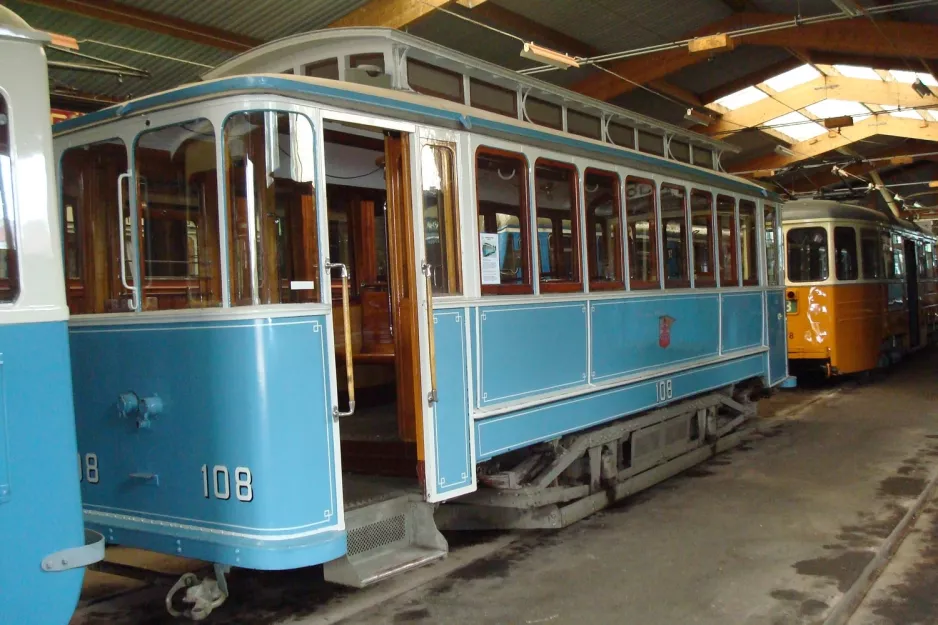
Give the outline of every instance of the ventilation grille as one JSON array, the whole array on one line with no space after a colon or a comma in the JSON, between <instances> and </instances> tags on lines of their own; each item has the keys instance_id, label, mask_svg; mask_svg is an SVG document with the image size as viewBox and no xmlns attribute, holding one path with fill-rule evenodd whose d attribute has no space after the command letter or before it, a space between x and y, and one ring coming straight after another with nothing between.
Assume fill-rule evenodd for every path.
<instances>
[{"instance_id":1,"label":"ventilation grille","mask_svg":"<svg viewBox=\"0 0 938 625\"><path fill-rule=\"evenodd\" d=\"M406 514L400 514L360 527L349 530L347 537L348 545L348 555L353 556L363 553L401 541L406 539Z\"/></svg>"}]
</instances>

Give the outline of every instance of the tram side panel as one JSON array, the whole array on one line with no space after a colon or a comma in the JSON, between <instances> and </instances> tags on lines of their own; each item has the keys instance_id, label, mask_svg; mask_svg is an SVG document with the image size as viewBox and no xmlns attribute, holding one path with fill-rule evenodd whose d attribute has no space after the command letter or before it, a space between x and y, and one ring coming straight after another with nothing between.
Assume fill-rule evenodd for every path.
<instances>
[{"instance_id":1,"label":"tram side panel","mask_svg":"<svg viewBox=\"0 0 938 625\"><path fill-rule=\"evenodd\" d=\"M341 487L327 370L327 316L296 317L179 323L72 324L71 340L79 450L96 458L98 479L82 482L86 521L114 543L238 566L261 569L285 569L321 563L343 555L347 546L341 524Z\"/></svg>"},{"instance_id":2,"label":"tram side panel","mask_svg":"<svg viewBox=\"0 0 938 625\"><path fill-rule=\"evenodd\" d=\"M69 357L65 321L0 325L0 500L0 533L4 537L0 560L0 623L67 623L78 600L84 569L80 568L59 571L43 570L42 563L48 556L86 543L81 522L81 503L76 481L86 479L84 462L75 455L76 445L69 371Z\"/></svg>"}]
</instances>

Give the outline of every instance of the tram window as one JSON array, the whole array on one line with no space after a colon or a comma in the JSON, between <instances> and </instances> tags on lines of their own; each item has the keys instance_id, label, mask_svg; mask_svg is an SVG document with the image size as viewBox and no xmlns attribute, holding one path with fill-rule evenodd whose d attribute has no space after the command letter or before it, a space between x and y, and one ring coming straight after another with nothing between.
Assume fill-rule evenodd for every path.
<instances>
[{"instance_id":1,"label":"tram window","mask_svg":"<svg viewBox=\"0 0 938 625\"><path fill-rule=\"evenodd\" d=\"M691 233L693 245L694 278L696 287L707 287L716 285L714 257L713 216L713 201L712 194L694 189L691 193Z\"/></svg>"},{"instance_id":2,"label":"tram window","mask_svg":"<svg viewBox=\"0 0 938 625\"><path fill-rule=\"evenodd\" d=\"M827 280L829 275L828 258L828 239L826 230L822 227L803 227L790 229L787 234L786 243L788 258L787 274L790 281L795 282L815 282Z\"/></svg>"},{"instance_id":3,"label":"tram window","mask_svg":"<svg viewBox=\"0 0 938 625\"><path fill-rule=\"evenodd\" d=\"M626 184L626 209L630 289L653 289L660 288L658 269L658 242L655 185L652 181L628 176Z\"/></svg>"},{"instance_id":4,"label":"tram window","mask_svg":"<svg viewBox=\"0 0 938 625\"><path fill-rule=\"evenodd\" d=\"M218 234L217 172L214 129L211 123L204 120L195 120L142 133L135 143L135 160L140 226L141 265L143 286L143 309L148 310L208 307L221 305L221 287Z\"/></svg>"},{"instance_id":5,"label":"tram window","mask_svg":"<svg viewBox=\"0 0 938 625\"><path fill-rule=\"evenodd\" d=\"M463 75L422 62L408 58L407 63L407 79L409 86L417 92L457 102L464 104Z\"/></svg>"},{"instance_id":6,"label":"tram window","mask_svg":"<svg viewBox=\"0 0 938 625\"><path fill-rule=\"evenodd\" d=\"M689 287L686 206L686 189L675 185L665 184L661 188L661 199L660 203L663 240L665 287Z\"/></svg>"},{"instance_id":7,"label":"tram window","mask_svg":"<svg viewBox=\"0 0 938 625\"><path fill-rule=\"evenodd\" d=\"M528 97L524 101L525 112L528 120L536 124L560 130L562 127L562 106L533 97Z\"/></svg>"},{"instance_id":8,"label":"tram window","mask_svg":"<svg viewBox=\"0 0 938 625\"><path fill-rule=\"evenodd\" d=\"M917 266L918 272L918 279L927 278L927 269L925 261L924 244L922 241L917 241L916 244Z\"/></svg>"},{"instance_id":9,"label":"tram window","mask_svg":"<svg viewBox=\"0 0 938 625\"><path fill-rule=\"evenodd\" d=\"M633 149L635 148L635 131L632 127L612 122L608 125L607 132L611 141L618 146Z\"/></svg>"},{"instance_id":10,"label":"tram window","mask_svg":"<svg viewBox=\"0 0 938 625\"><path fill-rule=\"evenodd\" d=\"M608 290L624 288L620 214L621 208L619 197L619 180L616 174L593 169L587 169L585 175L586 240L590 286L590 290Z\"/></svg>"},{"instance_id":11,"label":"tram window","mask_svg":"<svg viewBox=\"0 0 938 625\"><path fill-rule=\"evenodd\" d=\"M930 279L935 278L934 247L933 243L925 242L923 248L924 260L924 277Z\"/></svg>"},{"instance_id":12,"label":"tram window","mask_svg":"<svg viewBox=\"0 0 938 625\"><path fill-rule=\"evenodd\" d=\"M710 169L714 168L713 154L712 150L706 149L695 145L693 148L693 164L702 167Z\"/></svg>"},{"instance_id":13,"label":"tram window","mask_svg":"<svg viewBox=\"0 0 938 625\"><path fill-rule=\"evenodd\" d=\"M547 292L579 290L582 283L580 269L578 188L577 173L574 166L538 158L535 165L535 186L537 194L535 200L538 233L537 244L541 290Z\"/></svg>"},{"instance_id":14,"label":"tram window","mask_svg":"<svg viewBox=\"0 0 938 625\"><path fill-rule=\"evenodd\" d=\"M567 113L567 129L570 133L594 139L600 140L602 135L601 130L601 121L599 117L590 115L568 108Z\"/></svg>"},{"instance_id":15,"label":"tram window","mask_svg":"<svg viewBox=\"0 0 938 625\"><path fill-rule=\"evenodd\" d=\"M518 118L518 103L516 91L487 83L472 77L470 81L470 106Z\"/></svg>"},{"instance_id":16,"label":"tram window","mask_svg":"<svg viewBox=\"0 0 938 625\"><path fill-rule=\"evenodd\" d=\"M322 298L319 277L317 219L314 184L315 169L312 125L306 117L299 114L269 111L235 113L225 122L224 135L227 200L230 296L233 307L266 304L319 302Z\"/></svg>"},{"instance_id":17,"label":"tram window","mask_svg":"<svg viewBox=\"0 0 938 625\"><path fill-rule=\"evenodd\" d=\"M121 180L123 203L121 209L122 217L118 218L118 176L126 172L128 165L127 151L122 141L116 139L68 149L63 155L60 163L61 181L62 218L65 228L66 296L71 315L130 311L131 292L123 286L121 278L119 240L123 231L127 264L124 270L128 285L134 285L129 206L130 194L126 180Z\"/></svg>"},{"instance_id":18,"label":"tram window","mask_svg":"<svg viewBox=\"0 0 938 625\"><path fill-rule=\"evenodd\" d=\"M480 256L483 294L516 293L533 293L530 264L530 242L527 188L527 163L523 155L486 148L478 148L476 160L476 180L478 204L478 225L480 236ZM498 260L498 272L490 270L487 259L496 256Z\"/></svg>"},{"instance_id":19,"label":"tram window","mask_svg":"<svg viewBox=\"0 0 938 625\"><path fill-rule=\"evenodd\" d=\"M880 279L884 277L883 270L883 259L880 251L879 234L876 230L868 229L861 229L860 234L860 257L862 265L862 279Z\"/></svg>"},{"instance_id":20,"label":"tram window","mask_svg":"<svg viewBox=\"0 0 938 625\"><path fill-rule=\"evenodd\" d=\"M755 203L742 199L739 203L739 224L742 277L744 285L755 285L759 283L758 244L758 234Z\"/></svg>"},{"instance_id":21,"label":"tram window","mask_svg":"<svg viewBox=\"0 0 938 625\"><path fill-rule=\"evenodd\" d=\"M767 286L779 286L781 283L779 253L778 226L778 208L774 205L766 204L764 212L764 231L765 241Z\"/></svg>"},{"instance_id":22,"label":"tram window","mask_svg":"<svg viewBox=\"0 0 938 625\"><path fill-rule=\"evenodd\" d=\"M16 238L14 228L15 223L13 193L13 171L10 141L10 118L5 99L0 94L0 219L2 223L0 230L0 302L8 303L16 300L19 294L19 276L17 264Z\"/></svg>"},{"instance_id":23,"label":"tram window","mask_svg":"<svg viewBox=\"0 0 938 625\"><path fill-rule=\"evenodd\" d=\"M370 70L375 67L380 73L385 73L385 59L383 53L365 53L348 56L349 68L357 68L361 67Z\"/></svg>"},{"instance_id":24,"label":"tram window","mask_svg":"<svg viewBox=\"0 0 938 625\"><path fill-rule=\"evenodd\" d=\"M906 274L906 264L907 260L905 257L904 240L901 235L895 234L892 235L891 256L891 263L892 267L890 273L890 278L904 278Z\"/></svg>"},{"instance_id":25,"label":"tram window","mask_svg":"<svg viewBox=\"0 0 938 625\"><path fill-rule=\"evenodd\" d=\"M837 279L848 281L856 280L858 276L857 259L857 249L856 232L853 227L838 226L834 228L835 274Z\"/></svg>"},{"instance_id":26,"label":"tram window","mask_svg":"<svg viewBox=\"0 0 938 625\"><path fill-rule=\"evenodd\" d=\"M690 147L689 143L672 140L669 145L669 148L672 158L678 161L686 163L690 163L691 158L690 153Z\"/></svg>"},{"instance_id":27,"label":"tram window","mask_svg":"<svg viewBox=\"0 0 938 625\"><path fill-rule=\"evenodd\" d=\"M720 194L717 199L717 217L718 251L720 267L720 286L738 286L738 275L737 250L736 202L734 198Z\"/></svg>"},{"instance_id":28,"label":"tram window","mask_svg":"<svg viewBox=\"0 0 938 625\"><path fill-rule=\"evenodd\" d=\"M339 80L339 67L337 58L331 58L307 64L303 68L303 73L307 76L335 80Z\"/></svg>"},{"instance_id":29,"label":"tram window","mask_svg":"<svg viewBox=\"0 0 938 625\"><path fill-rule=\"evenodd\" d=\"M665 156L665 144L663 136L640 130L638 132L638 147L639 151L661 156Z\"/></svg>"},{"instance_id":30,"label":"tram window","mask_svg":"<svg viewBox=\"0 0 938 625\"><path fill-rule=\"evenodd\" d=\"M455 155L452 147L439 145L425 145L422 149L421 168L422 182L426 260L431 270L432 288L434 294L461 294L459 252L459 238L457 220L457 205L455 169Z\"/></svg>"}]
</instances>

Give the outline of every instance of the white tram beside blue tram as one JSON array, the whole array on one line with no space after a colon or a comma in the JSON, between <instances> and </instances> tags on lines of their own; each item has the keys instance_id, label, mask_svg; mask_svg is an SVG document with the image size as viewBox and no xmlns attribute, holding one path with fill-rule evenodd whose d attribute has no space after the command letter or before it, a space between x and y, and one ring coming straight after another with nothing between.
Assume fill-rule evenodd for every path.
<instances>
[{"instance_id":1,"label":"white tram beside blue tram","mask_svg":"<svg viewBox=\"0 0 938 625\"><path fill-rule=\"evenodd\" d=\"M213 562L220 577L227 567L283 569L326 563L326 579L361 586L444 555L447 546L433 521L445 527L560 527L609 502L674 474L732 443L752 410L749 400L788 376L778 200L762 188L718 171L721 144L448 50L404 33L379 29L338 29L279 40L232 59L197 83L135 100L55 126L79 451L97 458L97 479L82 482L85 521L115 543Z\"/></svg>"},{"instance_id":2,"label":"white tram beside blue tram","mask_svg":"<svg viewBox=\"0 0 938 625\"><path fill-rule=\"evenodd\" d=\"M78 602L85 566L103 558L104 539L84 532L79 484L98 481L94 455L77 456L70 370L67 321L53 161L47 70L43 47L51 37L34 29L6 8L0 6L0 127L0 537L0 623L66 623Z\"/></svg>"}]
</instances>

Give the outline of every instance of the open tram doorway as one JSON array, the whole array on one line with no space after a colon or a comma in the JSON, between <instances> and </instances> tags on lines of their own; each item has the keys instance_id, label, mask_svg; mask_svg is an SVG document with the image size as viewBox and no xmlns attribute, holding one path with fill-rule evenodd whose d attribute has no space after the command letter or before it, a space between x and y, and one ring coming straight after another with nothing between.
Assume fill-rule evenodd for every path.
<instances>
[{"instance_id":1,"label":"open tram doorway","mask_svg":"<svg viewBox=\"0 0 938 625\"><path fill-rule=\"evenodd\" d=\"M393 479L367 480L366 497L376 488L395 488L405 481L416 486L422 478L422 412L413 217L411 207L409 134L346 122L328 121L324 125L327 212L330 262L345 264L349 270L349 309L356 404L354 415L339 420L343 471L354 476L380 476ZM334 271L332 285L338 399L340 407L348 405L344 324L340 275ZM362 479L345 479L347 506L361 489Z\"/></svg>"}]
</instances>

